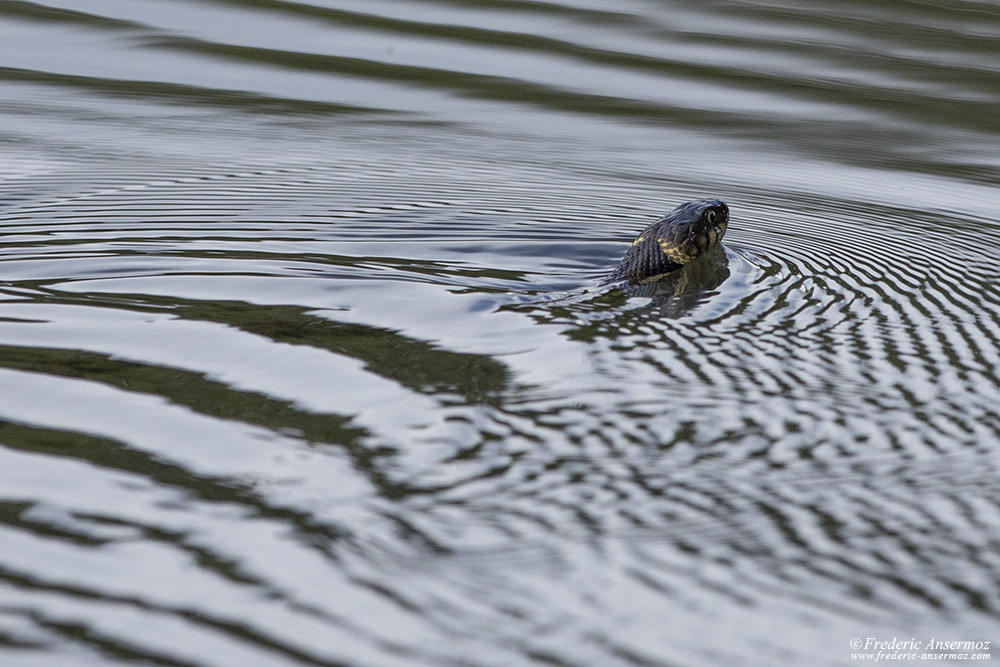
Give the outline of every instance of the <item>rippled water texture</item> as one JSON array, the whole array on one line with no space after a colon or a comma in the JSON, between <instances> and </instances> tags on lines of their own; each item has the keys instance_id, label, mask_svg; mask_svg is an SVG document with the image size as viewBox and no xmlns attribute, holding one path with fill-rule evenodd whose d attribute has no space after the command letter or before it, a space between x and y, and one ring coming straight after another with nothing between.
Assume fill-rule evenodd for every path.
<instances>
[{"instance_id":1,"label":"rippled water texture","mask_svg":"<svg viewBox=\"0 0 1000 667\"><path fill-rule=\"evenodd\" d=\"M1000 8L980 2L658 2L634 0L236 0L0 1L0 662L4 665L854 665L852 638L989 641L1000 647L1000 156ZM724 247L641 294L598 286L641 228L681 202L705 196L726 199L733 214Z\"/></svg>"}]
</instances>

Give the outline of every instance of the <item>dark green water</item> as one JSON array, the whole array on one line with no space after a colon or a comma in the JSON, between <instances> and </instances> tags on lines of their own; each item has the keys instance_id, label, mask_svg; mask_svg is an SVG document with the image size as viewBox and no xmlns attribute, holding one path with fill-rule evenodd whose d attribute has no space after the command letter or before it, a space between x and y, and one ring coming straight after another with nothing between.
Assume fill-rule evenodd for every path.
<instances>
[{"instance_id":1,"label":"dark green water","mask_svg":"<svg viewBox=\"0 0 1000 667\"><path fill-rule=\"evenodd\" d=\"M0 4L0 665L859 665L851 640L1000 641L1000 7L983 2L800 3L604 1L70 0ZM725 198L733 213L724 248L641 297L597 288L641 228L683 200Z\"/></svg>"}]
</instances>

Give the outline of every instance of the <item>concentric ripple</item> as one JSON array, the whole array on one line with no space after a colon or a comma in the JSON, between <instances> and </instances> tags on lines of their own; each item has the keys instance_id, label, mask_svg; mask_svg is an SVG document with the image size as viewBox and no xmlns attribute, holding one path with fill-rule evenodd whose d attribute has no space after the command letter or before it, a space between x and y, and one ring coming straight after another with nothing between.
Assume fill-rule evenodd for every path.
<instances>
[{"instance_id":1,"label":"concentric ripple","mask_svg":"<svg viewBox=\"0 0 1000 667\"><path fill-rule=\"evenodd\" d=\"M1000 225L998 221L996 16L981 3L903 3L877 8L833 1L797 7L749 3L374 1L0 2L0 484L0 663L218 665L851 665L851 637L995 641L1000 604ZM733 215L723 247L655 285L629 291L599 287L639 230L681 202L711 196L727 200Z\"/></svg>"}]
</instances>

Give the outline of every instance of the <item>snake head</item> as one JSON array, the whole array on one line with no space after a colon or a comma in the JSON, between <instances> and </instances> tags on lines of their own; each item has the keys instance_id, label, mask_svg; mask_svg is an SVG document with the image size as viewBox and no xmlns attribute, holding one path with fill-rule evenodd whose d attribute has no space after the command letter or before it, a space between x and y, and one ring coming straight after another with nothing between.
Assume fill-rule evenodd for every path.
<instances>
[{"instance_id":1,"label":"snake head","mask_svg":"<svg viewBox=\"0 0 1000 667\"><path fill-rule=\"evenodd\" d=\"M685 264L701 255L719 243L727 230L729 218L729 210L726 203L717 199L705 199L682 204L652 226L658 229L657 242L662 252L677 264Z\"/></svg>"},{"instance_id":2,"label":"snake head","mask_svg":"<svg viewBox=\"0 0 1000 667\"><path fill-rule=\"evenodd\" d=\"M682 204L646 228L632 244L619 266L611 274L606 282L625 280L632 284L654 281L680 268L718 244L727 230L729 219L729 210L726 203L717 199L703 199Z\"/></svg>"}]
</instances>

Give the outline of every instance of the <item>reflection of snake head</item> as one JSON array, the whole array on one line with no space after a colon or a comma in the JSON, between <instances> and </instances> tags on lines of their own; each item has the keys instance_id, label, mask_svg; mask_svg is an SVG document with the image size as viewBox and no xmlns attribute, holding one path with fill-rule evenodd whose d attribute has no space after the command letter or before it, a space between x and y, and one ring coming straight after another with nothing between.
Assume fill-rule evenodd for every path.
<instances>
[{"instance_id":1,"label":"reflection of snake head","mask_svg":"<svg viewBox=\"0 0 1000 667\"><path fill-rule=\"evenodd\" d=\"M630 284L639 284L657 280L688 263L719 243L726 231L729 219L729 208L723 201L716 199L705 199L682 204L644 230L632 244L621 262L612 273L606 282L626 281Z\"/></svg>"}]
</instances>

